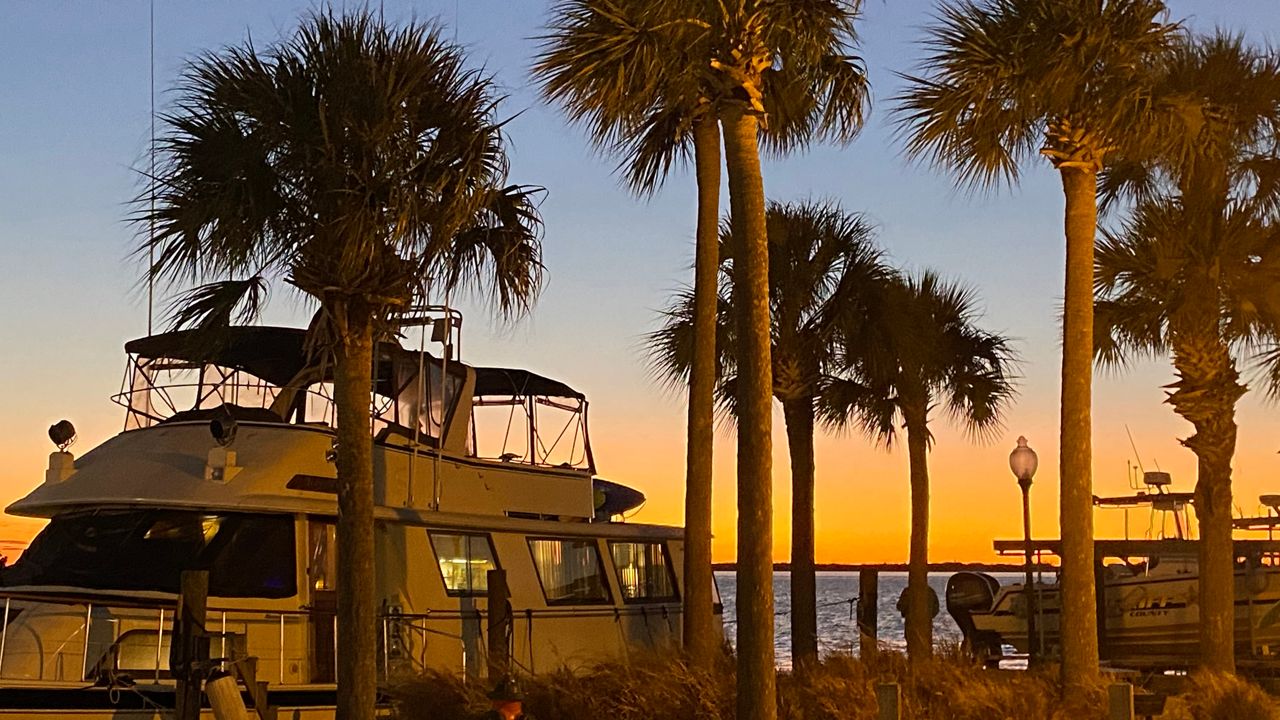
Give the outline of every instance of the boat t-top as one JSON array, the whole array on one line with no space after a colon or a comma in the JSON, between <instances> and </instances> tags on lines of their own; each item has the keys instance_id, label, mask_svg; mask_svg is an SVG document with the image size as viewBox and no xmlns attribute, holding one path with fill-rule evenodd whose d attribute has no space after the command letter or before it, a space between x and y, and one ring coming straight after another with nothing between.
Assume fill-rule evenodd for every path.
<instances>
[{"instance_id":1,"label":"boat t-top","mask_svg":"<svg viewBox=\"0 0 1280 720\"><path fill-rule=\"evenodd\" d=\"M1200 595L1197 542L1193 537L1189 511L1194 505L1194 493L1172 491L1169 473L1145 470L1130 494L1094 498L1094 507L1124 511L1125 538L1094 540L1100 658L1111 666L1147 670L1184 669L1198 664ZM966 572L954 575L947 584L947 608L963 632L966 646L992 666L1016 653L1026 654L1034 646L1042 657L1055 657L1059 651L1059 582L1041 578L1033 583L1034 603L1027 603L1025 582L1002 586L991 574ZM1276 671L1280 666L1280 541L1236 539L1235 588L1222 588L1220 592L1235 592L1235 640L1237 664ZM1274 507L1263 517L1236 520L1237 529L1269 530L1280 524L1280 496L1262 496ZM994 549L1001 554L1022 556L1028 548L1024 541L996 540ZM1134 511L1148 515L1148 528L1141 538L1129 538L1130 516ZM1059 540L1033 540L1030 549L1035 556L1060 554ZM1028 635L1028 608L1035 608L1035 643Z\"/></svg>"}]
</instances>

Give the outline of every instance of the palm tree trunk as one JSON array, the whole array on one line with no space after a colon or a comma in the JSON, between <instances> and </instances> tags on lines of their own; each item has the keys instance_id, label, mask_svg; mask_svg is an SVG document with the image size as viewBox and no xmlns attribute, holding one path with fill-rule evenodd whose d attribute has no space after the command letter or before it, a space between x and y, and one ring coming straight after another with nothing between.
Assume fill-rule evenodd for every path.
<instances>
[{"instance_id":1,"label":"palm tree trunk","mask_svg":"<svg viewBox=\"0 0 1280 720\"><path fill-rule=\"evenodd\" d=\"M697 667L708 667L718 649L713 610L713 578L711 565L714 393L716 378L716 331L720 170L720 134L716 117L709 112L694 125L694 147L698 200L694 294L694 343L689 386L687 436L685 518L683 642L692 663Z\"/></svg>"},{"instance_id":2,"label":"palm tree trunk","mask_svg":"<svg viewBox=\"0 0 1280 720\"><path fill-rule=\"evenodd\" d=\"M1235 422L1229 417L1197 425L1196 438L1222 447L1207 449L1198 461L1199 475L1195 491L1196 511L1200 534L1199 553L1200 645L1202 667L1229 673L1235 673L1234 638L1235 603L1234 554L1232 531L1231 457L1235 442Z\"/></svg>"},{"instance_id":3,"label":"palm tree trunk","mask_svg":"<svg viewBox=\"0 0 1280 720\"><path fill-rule=\"evenodd\" d=\"M737 439L738 522L737 531L737 720L773 720L776 716L772 571L771 376L770 334L771 324L768 290L768 256L764 193L757 140L758 119L739 104L730 104L722 116L727 173L729 184L734 246L734 297L738 336Z\"/></svg>"},{"instance_id":4,"label":"palm tree trunk","mask_svg":"<svg viewBox=\"0 0 1280 720\"><path fill-rule=\"evenodd\" d=\"M1202 665L1225 673L1235 671L1234 638L1235 603L1234 550L1232 538L1232 514L1231 463L1236 443L1235 404L1245 391L1228 348L1216 332L1219 311L1215 291L1189 289L1185 310L1172 320L1173 362L1178 376L1168 400L1178 414L1193 424L1196 433L1182 442L1197 455L1199 472L1195 492L1195 509L1200 532L1199 560L1200 646Z\"/></svg>"},{"instance_id":5,"label":"palm tree trunk","mask_svg":"<svg viewBox=\"0 0 1280 720\"><path fill-rule=\"evenodd\" d=\"M814 442L815 411L813 398L786 400L783 404L791 465L792 497L792 531L790 580L791 592L791 608L792 662L797 672L803 672L817 663L818 657L816 603L815 540L815 513L814 490L815 483Z\"/></svg>"},{"instance_id":6,"label":"palm tree trunk","mask_svg":"<svg viewBox=\"0 0 1280 720\"><path fill-rule=\"evenodd\" d=\"M917 404L910 408L903 407L909 457L911 501L911 520L905 629L908 657L913 663L929 659L932 654L933 613L928 580L929 484L928 465L928 432L925 405Z\"/></svg>"},{"instance_id":7,"label":"palm tree trunk","mask_svg":"<svg viewBox=\"0 0 1280 720\"><path fill-rule=\"evenodd\" d=\"M337 465L338 487L337 563L338 570L337 716L350 720L370 720L374 718L377 686L375 581L372 442L369 417L372 377L373 338L371 317L354 317L348 312L345 331L338 345L335 361L334 397L337 413Z\"/></svg>"},{"instance_id":8,"label":"palm tree trunk","mask_svg":"<svg viewBox=\"0 0 1280 720\"><path fill-rule=\"evenodd\" d=\"M1091 411L1094 253L1097 213L1095 172L1076 167L1063 167L1060 171L1065 198L1066 271L1064 296L1060 418L1060 518L1062 549L1061 628L1063 681L1065 698L1081 697L1093 685L1098 672L1098 647L1094 579L1094 550L1092 526L1091 440Z\"/></svg>"}]
</instances>

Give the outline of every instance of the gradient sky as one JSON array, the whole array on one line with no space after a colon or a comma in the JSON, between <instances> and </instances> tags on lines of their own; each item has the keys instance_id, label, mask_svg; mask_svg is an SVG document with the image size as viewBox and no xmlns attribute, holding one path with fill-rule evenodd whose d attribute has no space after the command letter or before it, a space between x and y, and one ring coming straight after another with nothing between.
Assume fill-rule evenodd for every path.
<instances>
[{"instance_id":1,"label":"gradient sky","mask_svg":"<svg viewBox=\"0 0 1280 720\"><path fill-rule=\"evenodd\" d=\"M123 411L107 399L121 386L124 340L145 334L147 309L134 233L125 221L146 159L149 131L148 1L0 2L0 377L6 404L0 418L0 502L9 503L42 480L51 422L70 417L80 429L79 454L122 429ZM480 308L467 313L464 361L525 366L568 382L591 398L592 438L601 475L642 489L649 497L635 521L679 524L682 514L684 408L682 398L663 389L648 373L641 342L670 293L690 278L694 208L692 178L680 171L647 203L631 198L612 177L614 162L595 153L557 111L538 102L526 70L547 11L543 0L387 0L387 19L437 18L506 89L513 181L544 186L546 290L531 317L511 326L496 326ZM903 268L932 268L976 287L986 306L985 327L1013 336L1023 359L1021 392L1002 429L988 444L976 445L938 419L932 463L932 560L992 560L991 539L1020 534L1018 491L1006 462L1018 434L1025 434L1042 459L1032 494L1036 535L1056 535L1058 324L1063 266L1062 199L1057 177L1043 161L1029 168L1019 188L979 197L955 189L951 178L905 163L886 119L898 72L911 69L932 4L924 0L868 0L860 32L875 99L869 126L848 148L821 147L765 167L765 190L771 199L831 198L875 220L883 248ZM824 562L905 561L909 517L905 452L874 447L859 436L820 437L817 446L817 557ZM1171 471L1177 488L1192 489L1195 457L1176 442L1191 431L1162 401L1169 364L1150 360L1120 374L1100 374L1094 386L1094 480L1097 493L1124 492L1130 463ZM156 0L156 86L161 110L185 58L249 38L262 47L290 32L310 3L281 0ZM1259 492L1277 492L1277 410L1252 392L1240 404L1235 481L1237 506L1252 513ZM1280 22L1274 0L1170 0L1174 15L1200 31L1218 26L1244 32L1254 42L1275 44ZM720 430L716 447L715 558L733 559L735 517L732 431ZM789 478L781 411L775 413L775 558L789 555ZM279 289L268 310L267 321L301 323L310 313L294 294ZM28 537L39 525L4 517L0 537ZM1120 532L1123 518L1115 512L1097 514L1099 535ZM1140 533L1148 521L1135 515L1130 526ZM1126 427L1142 453L1135 457Z\"/></svg>"}]
</instances>

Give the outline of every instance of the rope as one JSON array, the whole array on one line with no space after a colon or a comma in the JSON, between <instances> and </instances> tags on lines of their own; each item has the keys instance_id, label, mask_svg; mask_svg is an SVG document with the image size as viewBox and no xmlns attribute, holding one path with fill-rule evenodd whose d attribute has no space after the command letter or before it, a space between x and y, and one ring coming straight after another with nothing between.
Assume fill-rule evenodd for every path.
<instances>
[{"instance_id":1,"label":"rope","mask_svg":"<svg viewBox=\"0 0 1280 720\"><path fill-rule=\"evenodd\" d=\"M854 609L859 599L858 595L850 598L815 605L815 609L819 609L844 605L850 606L850 621L852 622L854 618ZM785 610L775 611L774 615L779 616L790 615L791 609ZM728 620L723 620L721 624L728 625L734 624L737 622L736 618Z\"/></svg>"}]
</instances>

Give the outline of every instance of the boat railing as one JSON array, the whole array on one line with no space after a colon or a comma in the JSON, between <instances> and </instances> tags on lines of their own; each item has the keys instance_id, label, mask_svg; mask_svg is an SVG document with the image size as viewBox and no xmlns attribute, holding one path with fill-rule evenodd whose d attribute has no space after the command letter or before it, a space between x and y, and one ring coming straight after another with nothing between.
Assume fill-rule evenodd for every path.
<instances>
[{"instance_id":1,"label":"boat railing","mask_svg":"<svg viewBox=\"0 0 1280 720\"><path fill-rule=\"evenodd\" d=\"M56 682L80 685L87 683L110 686L123 682L162 682L170 679L169 659L176 600L78 596L0 591L0 682ZM256 657L258 677L279 686L332 684L336 675L338 623L333 609L253 609L209 606L204 631L209 640L211 661L224 667ZM378 617L378 666L384 680L400 672L426 669L428 648L443 640L454 646L462 671L487 663L484 625L488 611L479 607L408 613L389 606ZM532 643L536 624L548 620L588 616L611 617L618 623L627 617L643 618L644 624L661 623L673 637L679 628L679 614L666 606L636 606L517 609L512 617L514 633Z\"/></svg>"}]
</instances>

